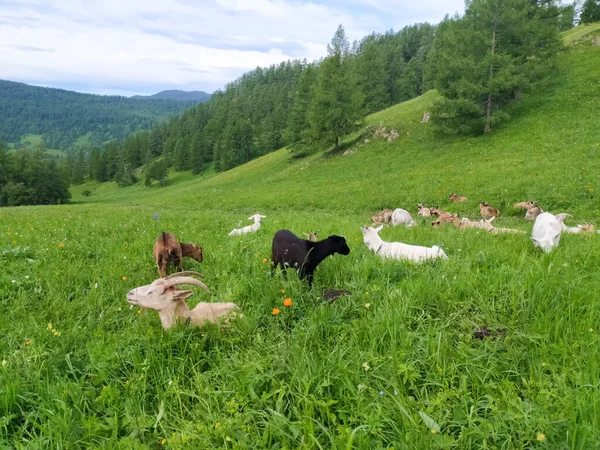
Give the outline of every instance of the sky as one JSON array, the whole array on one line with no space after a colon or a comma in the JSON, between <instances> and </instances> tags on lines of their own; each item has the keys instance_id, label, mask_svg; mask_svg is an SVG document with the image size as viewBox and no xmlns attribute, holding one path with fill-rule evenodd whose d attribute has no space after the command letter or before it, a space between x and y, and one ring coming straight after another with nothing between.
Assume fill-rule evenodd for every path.
<instances>
[{"instance_id":1,"label":"sky","mask_svg":"<svg viewBox=\"0 0 600 450\"><path fill-rule=\"evenodd\" d=\"M124 95L151 94L167 89L200 90L212 92L250 70L292 59L316 60L326 55L326 47L339 24L343 25L351 42L373 32L383 32L419 22L439 23L445 15L464 11L463 0L104 0L0 0L0 79L91 93Z\"/></svg>"}]
</instances>

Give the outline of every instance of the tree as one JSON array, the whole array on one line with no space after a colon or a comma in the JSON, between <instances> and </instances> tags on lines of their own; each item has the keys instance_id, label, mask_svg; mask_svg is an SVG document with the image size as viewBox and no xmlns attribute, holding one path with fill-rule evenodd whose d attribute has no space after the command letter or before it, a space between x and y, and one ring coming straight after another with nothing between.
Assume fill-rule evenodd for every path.
<instances>
[{"instance_id":1,"label":"tree","mask_svg":"<svg viewBox=\"0 0 600 450\"><path fill-rule=\"evenodd\" d=\"M582 7L580 17L580 24L587 24L596 22L600 22L600 0L585 0Z\"/></svg>"},{"instance_id":2,"label":"tree","mask_svg":"<svg viewBox=\"0 0 600 450\"><path fill-rule=\"evenodd\" d=\"M312 98L313 88L316 82L318 74L317 69L313 64L307 64L299 78L297 88L294 96L294 100L289 112L287 124L284 134L284 139L287 144L291 144L305 141L307 137L307 131L309 127L308 114Z\"/></svg>"},{"instance_id":3,"label":"tree","mask_svg":"<svg viewBox=\"0 0 600 450\"><path fill-rule=\"evenodd\" d=\"M74 159L71 174L71 180L72 184L78 185L83 183L86 171L85 164L85 158L83 149L80 149Z\"/></svg>"},{"instance_id":4,"label":"tree","mask_svg":"<svg viewBox=\"0 0 600 450\"><path fill-rule=\"evenodd\" d=\"M168 176L168 167L166 162L163 158L154 162L147 168L146 173L145 185L148 186L152 184L152 180L157 180L161 187L166 185L166 181Z\"/></svg>"},{"instance_id":5,"label":"tree","mask_svg":"<svg viewBox=\"0 0 600 450\"><path fill-rule=\"evenodd\" d=\"M560 44L560 38L556 21L542 19L542 9L524 0L472 0L467 3L466 13L462 19L446 19L439 27L435 53L437 57L436 72L436 86L443 98L432 109L434 121L446 132L464 132L482 129L485 134L491 132L493 126L506 117L505 106L521 96L522 91L533 86L548 73Z\"/></svg>"},{"instance_id":6,"label":"tree","mask_svg":"<svg viewBox=\"0 0 600 450\"><path fill-rule=\"evenodd\" d=\"M328 48L328 57L320 64L318 80L313 93L313 99L308 113L312 139L317 142L326 143L334 143L336 152L339 148L339 141L341 137L356 129L364 115L363 109L364 97L358 86L353 68L352 56L349 51L349 44L343 28L340 24Z\"/></svg>"}]
</instances>

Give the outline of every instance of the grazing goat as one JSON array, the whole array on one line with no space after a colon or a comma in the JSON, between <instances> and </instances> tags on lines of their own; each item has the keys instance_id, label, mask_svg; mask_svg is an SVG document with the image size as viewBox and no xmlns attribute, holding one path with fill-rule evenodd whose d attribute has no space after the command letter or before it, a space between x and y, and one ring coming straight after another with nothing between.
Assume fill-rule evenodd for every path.
<instances>
[{"instance_id":1,"label":"grazing goat","mask_svg":"<svg viewBox=\"0 0 600 450\"><path fill-rule=\"evenodd\" d=\"M309 286L311 289L313 280L313 274L317 266L328 256L337 253L344 255L348 255L350 250L343 236L332 235L321 241L313 242L299 238L288 230L279 230L274 236L272 244L272 275L279 264L285 277L287 267L292 267L297 270L298 275L301 280L307 277Z\"/></svg>"},{"instance_id":2,"label":"grazing goat","mask_svg":"<svg viewBox=\"0 0 600 450\"><path fill-rule=\"evenodd\" d=\"M455 203L460 203L464 202L468 200L468 198L464 196L460 196L455 193L451 193L448 198L449 198L449 200Z\"/></svg>"},{"instance_id":3,"label":"grazing goat","mask_svg":"<svg viewBox=\"0 0 600 450\"><path fill-rule=\"evenodd\" d=\"M533 227L531 240L532 239L534 246L542 248L547 253L548 253L559 244L561 233L564 227L564 218L571 215L564 213L555 215L547 212L541 214L537 217Z\"/></svg>"},{"instance_id":4,"label":"grazing goat","mask_svg":"<svg viewBox=\"0 0 600 450\"><path fill-rule=\"evenodd\" d=\"M181 244L172 233L163 232L158 237L154 245L153 251L159 274L162 277L166 277L168 270L168 266L172 265L176 267L178 271L182 271L182 257L191 257L199 262L203 262L203 257L202 248L194 244Z\"/></svg>"},{"instance_id":5,"label":"grazing goat","mask_svg":"<svg viewBox=\"0 0 600 450\"><path fill-rule=\"evenodd\" d=\"M381 239L378 234L383 227L373 228L361 227L365 243L369 249L384 258L411 260L411 261L420 262L430 259L438 258L447 259L445 252L439 246L434 246L430 248L426 247L413 245L397 242L386 242Z\"/></svg>"},{"instance_id":6,"label":"grazing goat","mask_svg":"<svg viewBox=\"0 0 600 450\"><path fill-rule=\"evenodd\" d=\"M488 219L492 217L496 217L500 216L500 211L497 209L489 205L485 202L482 201L480 204L480 212L481 216L485 219Z\"/></svg>"},{"instance_id":7,"label":"grazing goat","mask_svg":"<svg viewBox=\"0 0 600 450\"><path fill-rule=\"evenodd\" d=\"M384 209L383 211L372 217L371 218L372 223L389 223L392 218L393 211L390 209Z\"/></svg>"},{"instance_id":8,"label":"grazing goat","mask_svg":"<svg viewBox=\"0 0 600 450\"><path fill-rule=\"evenodd\" d=\"M416 224L412 218L409 212L400 208L396 208L393 212L391 219L391 222L393 226L401 225L405 225L407 227L411 227Z\"/></svg>"},{"instance_id":9,"label":"grazing goat","mask_svg":"<svg viewBox=\"0 0 600 450\"><path fill-rule=\"evenodd\" d=\"M544 212L541 207L535 204L535 201L531 200L530 201L522 202L514 204L514 208L523 208L527 210L525 217L526 220L535 220L540 214Z\"/></svg>"},{"instance_id":10,"label":"grazing goat","mask_svg":"<svg viewBox=\"0 0 600 450\"><path fill-rule=\"evenodd\" d=\"M267 217L259 214L255 214L247 219L249 220L254 220L254 224L237 229L233 229L229 234L229 236L241 235L249 233L258 231L261 225L261 219Z\"/></svg>"},{"instance_id":11,"label":"grazing goat","mask_svg":"<svg viewBox=\"0 0 600 450\"><path fill-rule=\"evenodd\" d=\"M164 278L160 278L154 281L149 285L138 287L130 291L127 296L127 300L130 305L158 311L162 325L165 330L169 329L178 323L187 323L197 326L210 322L216 323L217 319L239 308L235 303L200 303L191 311L184 300L192 295L194 291L188 290L182 291L178 289L178 285L187 284L197 285L209 292L208 286L190 276L203 276L195 272L182 272Z\"/></svg>"},{"instance_id":12,"label":"grazing goat","mask_svg":"<svg viewBox=\"0 0 600 450\"><path fill-rule=\"evenodd\" d=\"M430 208L424 207L424 205L422 204L418 204L418 216L421 217L429 217L431 216L431 212Z\"/></svg>"}]
</instances>

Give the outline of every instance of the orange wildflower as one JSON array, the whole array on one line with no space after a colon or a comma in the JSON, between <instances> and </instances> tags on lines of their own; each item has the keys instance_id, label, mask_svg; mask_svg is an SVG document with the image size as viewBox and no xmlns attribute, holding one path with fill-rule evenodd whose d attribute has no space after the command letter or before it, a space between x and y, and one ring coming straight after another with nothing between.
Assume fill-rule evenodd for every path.
<instances>
[{"instance_id":1,"label":"orange wildflower","mask_svg":"<svg viewBox=\"0 0 600 450\"><path fill-rule=\"evenodd\" d=\"M274 308L272 311L272 315L277 315L281 312L280 311L278 308Z\"/></svg>"},{"instance_id":2,"label":"orange wildflower","mask_svg":"<svg viewBox=\"0 0 600 450\"><path fill-rule=\"evenodd\" d=\"M58 246L60 248L62 248L63 247L63 243L59 243Z\"/></svg>"},{"instance_id":3,"label":"orange wildflower","mask_svg":"<svg viewBox=\"0 0 600 450\"><path fill-rule=\"evenodd\" d=\"M267 258L263 258L262 261L263 263L267 263L268 261L268 259Z\"/></svg>"},{"instance_id":4,"label":"orange wildflower","mask_svg":"<svg viewBox=\"0 0 600 450\"><path fill-rule=\"evenodd\" d=\"M125 277L124 275L122 278L123 281L126 281L127 279L126 275Z\"/></svg>"},{"instance_id":5,"label":"orange wildflower","mask_svg":"<svg viewBox=\"0 0 600 450\"><path fill-rule=\"evenodd\" d=\"M283 304L285 307L289 307L292 306L293 303L291 298L285 298L283 302Z\"/></svg>"},{"instance_id":6,"label":"orange wildflower","mask_svg":"<svg viewBox=\"0 0 600 450\"><path fill-rule=\"evenodd\" d=\"M24 343L28 346L32 343L30 342L32 341L28 340Z\"/></svg>"}]
</instances>

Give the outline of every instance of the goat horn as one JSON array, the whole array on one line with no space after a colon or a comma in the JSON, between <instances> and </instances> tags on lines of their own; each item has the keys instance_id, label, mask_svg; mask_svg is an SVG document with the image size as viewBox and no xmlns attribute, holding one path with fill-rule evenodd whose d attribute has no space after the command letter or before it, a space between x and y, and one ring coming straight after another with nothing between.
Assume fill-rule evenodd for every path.
<instances>
[{"instance_id":1,"label":"goat horn","mask_svg":"<svg viewBox=\"0 0 600 450\"><path fill-rule=\"evenodd\" d=\"M186 277L193 276L204 277L203 274L197 272L191 271L184 271L176 273L170 275L164 278L168 279L176 277Z\"/></svg>"},{"instance_id":2,"label":"goat horn","mask_svg":"<svg viewBox=\"0 0 600 450\"><path fill-rule=\"evenodd\" d=\"M164 284L165 287L169 287L178 285L183 284L190 284L199 286L203 288L206 292L210 292L209 288L202 282L193 278L186 276L173 276L173 277L165 279ZM186 272L181 272L184 273Z\"/></svg>"}]
</instances>

